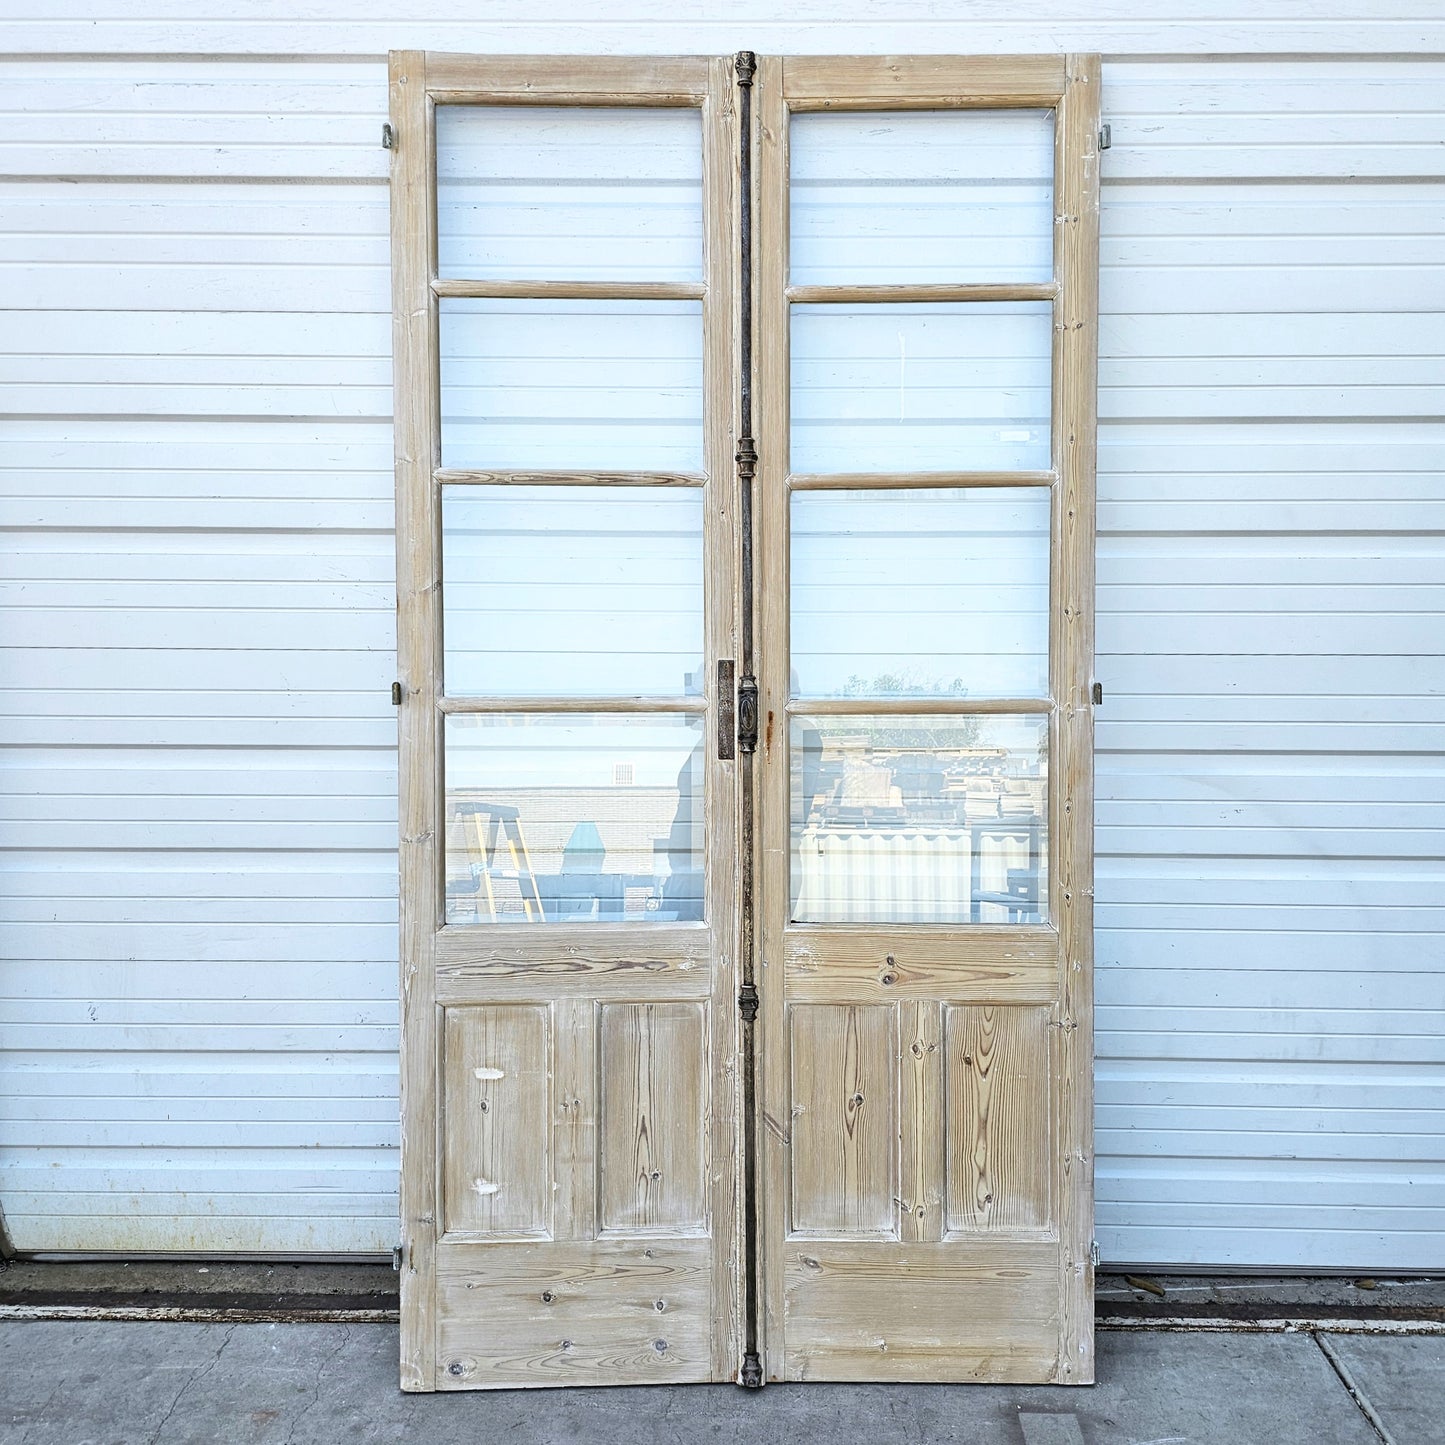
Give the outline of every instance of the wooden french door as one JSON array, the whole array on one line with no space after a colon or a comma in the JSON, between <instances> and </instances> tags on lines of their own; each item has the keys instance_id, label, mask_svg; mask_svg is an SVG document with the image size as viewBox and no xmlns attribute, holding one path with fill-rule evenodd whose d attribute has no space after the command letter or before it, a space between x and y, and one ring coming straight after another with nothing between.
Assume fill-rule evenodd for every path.
<instances>
[{"instance_id":1,"label":"wooden french door","mask_svg":"<svg viewBox=\"0 0 1445 1445\"><path fill-rule=\"evenodd\" d=\"M458 57L406 51L392 56L402 909L402 1387L410 1390L779 1378L1090 1380L1090 699L1097 64L1088 59L792 61Z\"/></svg>"},{"instance_id":2,"label":"wooden french door","mask_svg":"<svg viewBox=\"0 0 1445 1445\"><path fill-rule=\"evenodd\" d=\"M730 1379L737 1368L736 762L719 756L719 662L732 657L735 625L733 75L728 61L585 61L488 59L401 53L392 58L402 784L402 1385L411 1390Z\"/></svg>"},{"instance_id":3,"label":"wooden french door","mask_svg":"<svg viewBox=\"0 0 1445 1445\"><path fill-rule=\"evenodd\" d=\"M1092 1381L1091 817L1094 413L1099 65L1093 56L1040 59L765 59L759 72L760 162L759 388L762 713L761 867L762 1225L766 1374L773 1379Z\"/></svg>"}]
</instances>

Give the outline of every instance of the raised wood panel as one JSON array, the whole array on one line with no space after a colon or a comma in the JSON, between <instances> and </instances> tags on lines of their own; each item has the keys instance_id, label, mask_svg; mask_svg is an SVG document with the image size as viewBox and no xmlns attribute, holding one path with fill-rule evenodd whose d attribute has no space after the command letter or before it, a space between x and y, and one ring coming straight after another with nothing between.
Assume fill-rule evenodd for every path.
<instances>
[{"instance_id":1,"label":"raised wood panel","mask_svg":"<svg viewBox=\"0 0 1445 1445\"><path fill-rule=\"evenodd\" d=\"M552 1141L554 1165L553 1238L560 1240L582 1240L594 1238L597 1228L597 1145L598 1125L597 1008L593 999L586 997L557 999L553 1006L554 1030L552 1105Z\"/></svg>"},{"instance_id":2,"label":"raised wood panel","mask_svg":"<svg viewBox=\"0 0 1445 1445\"><path fill-rule=\"evenodd\" d=\"M895 1116L897 1085L896 1009L891 1005L794 1005L788 1012L792 1091L791 1166L792 1231L836 1235L891 1235L896 1231L895 1186L898 1135Z\"/></svg>"},{"instance_id":3,"label":"raised wood panel","mask_svg":"<svg viewBox=\"0 0 1445 1445\"><path fill-rule=\"evenodd\" d=\"M707 1051L705 1005L698 1003L607 1003L600 1008L601 1118L600 1135L601 1229L633 1233L702 1230L706 1224Z\"/></svg>"},{"instance_id":4,"label":"raised wood panel","mask_svg":"<svg viewBox=\"0 0 1445 1445\"><path fill-rule=\"evenodd\" d=\"M943 1218L944 1133L947 1115L943 1064L942 1007L931 999L916 999L901 1004L900 1089L900 1148L899 1233L904 1242L936 1242L941 1238Z\"/></svg>"},{"instance_id":5,"label":"raised wood panel","mask_svg":"<svg viewBox=\"0 0 1445 1445\"><path fill-rule=\"evenodd\" d=\"M919 1381L975 1379L1002 1382L1047 1379L1054 1373L1058 1350L1057 1276L1054 1245L1042 1243L952 1241L939 1244L839 1243L793 1241L784 1246L788 1379Z\"/></svg>"},{"instance_id":6,"label":"raised wood panel","mask_svg":"<svg viewBox=\"0 0 1445 1445\"><path fill-rule=\"evenodd\" d=\"M552 1192L550 1136L551 1012L546 1005L457 1007L445 1010L443 1073L443 1224L446 1233L524 1234L544 1238L550 1235Z\"/></svg>"},{"instance_id":7,"label":"raised wood panel","mask_svg":"<svg viewBox=\"0 0 1445 1445\"><path fill-rule=\"evenodd\" d=\"M710 1241L702 1240L604 1241L573 1245L441 1244L438 1253L437 1358L437 1389L558 1385L676 1383L706 1381L710 1376Z\"/></svg>"},{"instance_id":8,"label":"raised wood panel","mask_svg":"<svg viewBox=\"0 0 1445 1445\"><path fill-rule=\"evenodd\" d=\"M944 1009L943 1046L947 1104L947 1184L945 1217L947 1230L977 1231L1045 1228L1051 1222L1050 1181L1056 1162L1051 1136L1049 1109L1050 1051L1049 1010L1044 1008L950 1007Z\"/></svg>"}]
</instances>

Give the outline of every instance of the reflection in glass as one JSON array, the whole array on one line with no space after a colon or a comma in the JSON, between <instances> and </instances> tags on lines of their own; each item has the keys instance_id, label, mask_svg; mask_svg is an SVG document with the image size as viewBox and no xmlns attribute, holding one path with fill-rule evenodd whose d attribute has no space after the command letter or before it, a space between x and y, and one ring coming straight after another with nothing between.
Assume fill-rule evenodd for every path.
<instances>
[{"instance_id":1,"label":"reflection in glass","mask_svg":"<svg viewBox=\"0 0 1445 1445\"><path fill-rule=\"evenodd\" d=\"M449 695L579 696L696 695L702 691L702 494L699 488L457 485L443 488L442 510L445 679Z\"/></svg>"},{"instance_id":2,"label":"reflection in glass","mask_svg":"<svg viewBox=\"0 0 1445 1445\"><path fill-rule=\"evenodd\" d=\"M1050 392L1052 313L1049 302L795 305L792 315L792 470L796 472L901 472L949 470L1040 470L1050 466Z\"/></svg>"},{"instance_id":3,"label":"reflection in glass","mask_svg":"<svg viewBox=\"0 0 1445 1445\"><path fill-rule=\"evenodd\" d=\"M1039 923L1047 917L1047 719L1041 716L845 716L794 717L791 728L791 891L793 920L814 923Z\"/></svg>"},{"instance_id":4,"label":"reflection in glass","mask_svg":"<svg viewBox=\"0 0 1445 1445\"><path fill-rule=\"evenodd\" d=\"M794 492L791 499L791 646L795 693L810 697L1033 697L1047 695L1050 494L1045 487L813 492Z\"/></svg>"},{"instance_id":5,"label":"reflection in glass","mask_svg":"<svg viewBox=\"0 0 1445 1445\"><path fill-rule=\"evenodd\" d=\"M446 105L436 111L439 275L477 279L699 280L702 272L702 139L700 111L694 108L580 108Z\"/></svg>"},{"instance_id":6,"label":"reflection in glass","mask_svg":"<svg viewBox=\"0 0 1445 1445\"><path fill-rule=\"evenodd\" d=\"M450 715L445 722L445 833L446 917L449 924L697 921L703 917L703 720L686 715Z\"/></svg>"},{"instance_id":7,"label":"reflection in glass","mask_svg":"<svg viewBox=\"0 0 1445 1445\"><path fill-rule=\"evenodd\" d=\"M1053 113L1045 110L954 111L798 113L790 120L789 165L791 183L790 278L793 284L936 283L1046 281L1053 275Z\"/></svg>"},{"instance_id":8,"label":"reflection in glass","mask_svg":"<svg viewBox=\"0 0 1445 1445\"><path fill-rule=\"evenodd\" d=\"M486 470L643 470L697 472L702 468L702 335L701 302L488 300L443 298L440 315L442 458L444 467Z\"/></svg>"}]
</instances>

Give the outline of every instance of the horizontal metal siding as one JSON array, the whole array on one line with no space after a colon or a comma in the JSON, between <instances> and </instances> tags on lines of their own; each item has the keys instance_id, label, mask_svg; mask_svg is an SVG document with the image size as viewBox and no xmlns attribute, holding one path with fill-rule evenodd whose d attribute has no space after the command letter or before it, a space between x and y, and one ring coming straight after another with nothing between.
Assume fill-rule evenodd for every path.
<instances>
[{"instance_id":1,"label":"horizontal metal siding","mask_svg":"<svg viewBox=\"0 0 1445 1445\"><path fill-rule=\"evenodd\" d=\"M1111 65L1104 99L1115 145L1104 157L1100 398L1099 713L1097 814L1097 1230L1105 1260L1235 1267L1445 1269L1445 896L1441 890L1445 668L1439 643L1445 592L1444 392L1439 313L1445 309L1444 66L1360 60L1351 64Z\"/></svg>"},{"instance_id":2,"label":"horizontal metal siding","mask_svg":"<svg viewBox=\"0 0 1445 1445\"><path fill-rule=\"evenodd\" d=\"M770 0L586 0L554 0L541 16L530 0L495 0L483 9L455 0L396 0L383 15L359 0L249 0L244 9L188 0L15 0L0 28L0 53L60 51L143 55L382 56L391 47L500 53L715 54L746 47L769 53L1029 53L1070 49L1145 55L1258 53L1275 57L1291 54L1445 53L1445 22L1431 0L1389 0L1388 8L1363 0L1268 0L1245 8L1235 0L1170 0L1161 6L1133 0L916 0L905 7L850 0L793 0L784 15Z\"/></svg>"},{"instance_id":3,"label":"horizontal metal siding","mask_svg":"<svg viewBox=\"0 0 1445 1445\"><path fill-rule=\"evenodd\" d=\"M0 238L6 445L0 518L7 526L1 774L5 1064L0 1195L21 1248L381 1250L394 1238L395 985L389 340L382 68L373 62L133 59L7 64L6 222ZM1445 1266L1441 1021L1445 1016L1439 612L1444 504L1438 312L1445 311L1444 67L1438 62L1283 60L1113 62L1107 66L1100 457L1099 1000L1099 1236L1109 1261L1414 1269ZM616 48L586 34L398 24L321 27L252 6L247 20L119 17L90 4L10 29L55 48L152 48L320 52L419 40L474 49ZM1348 7L1309 22L1142 22L1121 5L1066 40L1113 50L1342 49L1361 32ZM1015 21L941 29L850 20L827 48L1037 49ZM782 27L634 26L648 49L820 48ZM1445 49L1437 21L1370 18L1370 45Z\"/></svg>"}]
</instances>

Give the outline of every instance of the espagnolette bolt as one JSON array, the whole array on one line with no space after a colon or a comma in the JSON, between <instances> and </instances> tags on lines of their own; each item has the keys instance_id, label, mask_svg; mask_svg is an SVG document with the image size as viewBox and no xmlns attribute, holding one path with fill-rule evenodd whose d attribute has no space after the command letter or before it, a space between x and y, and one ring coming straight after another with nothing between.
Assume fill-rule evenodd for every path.
<instances>
[{"instance_id":1,"label":"espagnolette bolt","mask_svg":"<svg viewBox=\"0 0 1445 1445\"><path fill-rule=\"evenodd\" d=\"M393 127L390 123L384 123L382 129L382 147L389 150L396 149L396 133Z\"/></svg>"}]
</instances>

